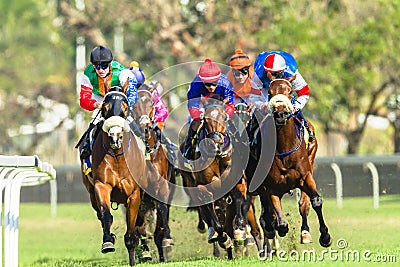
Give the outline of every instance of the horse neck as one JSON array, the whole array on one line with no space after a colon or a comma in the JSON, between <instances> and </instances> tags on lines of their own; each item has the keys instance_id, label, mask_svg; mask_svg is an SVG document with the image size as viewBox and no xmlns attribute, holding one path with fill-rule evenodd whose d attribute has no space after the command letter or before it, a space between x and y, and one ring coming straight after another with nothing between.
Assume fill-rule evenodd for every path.
<instances>
[{"instance_id":1,"label":"horse neck","mask_svg":"<svg viewBox=\"0 0 400 267\"><path fill-rule=\"evenodd\" d=\"M299 138L296 133L296 131L298 131L294 121L293 117L292 117L288 119L286 124L281 126L275 126L276 128L276 141L277 139L276 145L276 149L277 153L282 153L293 149L297 144L298 146Z\"/></svg>"}]
</instances>

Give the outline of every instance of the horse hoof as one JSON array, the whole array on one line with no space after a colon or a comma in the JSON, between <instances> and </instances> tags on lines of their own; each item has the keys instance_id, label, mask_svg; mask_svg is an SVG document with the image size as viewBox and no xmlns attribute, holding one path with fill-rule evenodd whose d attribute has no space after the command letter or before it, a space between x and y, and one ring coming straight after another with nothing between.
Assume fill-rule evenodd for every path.
<instances>
[{"instance_id":1,"label":"horse hoof","mask_svg":"<svg viewBox=\"0 0 400 267\"><path fill-rule=\"evenodd\" d=\"M115 250L114 244L111 242L106 242L102 244L102 247L101 251L103 254L111 252L114 252Z\"/></svg>"},{"instance_id":2,"label":"horse hoof","mask_svg":"<svg viewBox=\"0 0 400 267\"><path fill-rule=\"evenodd\" d=\"M197 229L199 233L203 234L206 233L207 229L206 231L206 228L200 228L198 227Z\"/></svg>"},{"instance_id":3,"label":"horse hoof","mask_svg":"<svg viewBox=\"0 0 400 267\"><path fill-rule=\"evenodd\" d=\"M281 237L287 236L285 235L287 234L289 229L288 230L288 225L286 224L281 224L283 225L279 225L276 230L278 231L278 235Z\"/></svg>"},{"instance_id":4,"label":"horse hoof","mask_svg":"<svg viewBox=\"0 0 400 267\"><path fill-rule=\"evenodd\" d=\"M324 238L322 238L322 235L319 239L319 242L322 247L330 247L332 243L333 240L332 239L330 235L328 233L327 236Z\"/></svg>"},{"instance_id":5,"label":"horse hoof","mask_svg":"<svg viewBox=\"0 0 400 267\"><path fill-rule=\"evenodd\" d=\"M223 235L222 240L226 239L224 240L226 241L218 241L218 242L221 248L228 249L233 246L233 243L230 237L225 233L223 233Z\"/></svg>"},{"instance_id":6,"label":"horse hoof","mask_svg":"<svg viewBox=\"0 0 400 267\"><path fill-rule=\"evenodd\" d=\"M244 241L246 239L246 235L245 231L240 229L236 229L235 231L234 229L234 240L239 241Z\"/></svg>"},{"instance_id":7,"label":"horse hoof","mask_svg":"<svg viewBox=\"0 0 400 267\"><path fill-rule=\"evenodd\" d=\"M304 230L301 233L301 244L308 244L313 242L311 235L309 232L310 231Z\"/></svg>"},{"instance_id":8,"label":"horse hoof","mask_svg":"<svg viewBox=\"0 0 400 267\"><path fill-rule=\"evenodd\" d=\"M252 246L256 244L254 237L247 237L245 241L245 246Z\"/></svg>"},{"instance_id":9,"label":"horse hoof","mask_svg":"<svg viewBox=\"0 0 400 267\"><path fill-rule=\"evenodd\" d=\"M173 239L169 238L171 239L166 239L168 238L162 240L162 247L165 248L174 246L174 242Z\"/></svg>"},{"instance_id":10,"label":"horse hoof","mask_svg":"<svg viewBox=\"0 0 400 267\"><path fill-rule=\"evenodd\" d=\"M152 257L150 251L142 251L141 256L141 261L144 262L151 261L152 259Z\"/></svg>"},{"instance_id":11,"label":"horse hoof","mask_svg":"<svg viewBox=\"0 0 400 267\"><path fill-rule=\"evenodd\" d=\"M213 227L209 227L208 230L208 243L213 243L217 241L218 241L218 234L214 229Z\"/></svg>"}]
</instances>

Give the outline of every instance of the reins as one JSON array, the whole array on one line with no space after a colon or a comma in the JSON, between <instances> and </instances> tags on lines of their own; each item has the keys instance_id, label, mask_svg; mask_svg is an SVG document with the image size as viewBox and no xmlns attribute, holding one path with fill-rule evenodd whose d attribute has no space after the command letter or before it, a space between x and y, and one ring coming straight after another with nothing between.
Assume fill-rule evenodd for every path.
<instances>
[{"instance_id":1,"label":"reins","mask_svg":"<svg viewBox=\"0 0 400 267\"><path fill-rule=\"evenodd\" d=\"M303 138L304 134L302 134L302 130L299 131L299 129L295 122L294 121L294 126L296 130L296 135L299 139L298 145L294 148L289 151L282 153L275 153L275 156L282 158L291 154L299 149L303 140ZM296 115L292 117L294 118L293 119L297 118L297 115Z\"/></svg>"}]
</instances>

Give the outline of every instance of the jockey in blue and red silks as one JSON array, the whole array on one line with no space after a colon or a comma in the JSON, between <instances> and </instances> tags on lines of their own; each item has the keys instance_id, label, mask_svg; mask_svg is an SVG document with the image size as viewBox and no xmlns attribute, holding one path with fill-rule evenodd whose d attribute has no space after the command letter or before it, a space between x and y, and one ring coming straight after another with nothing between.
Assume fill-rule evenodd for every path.
<instances>
[{"instance_id":1,"label":"jockey in blue and red silks","mask_svg":"<svg viewBox=\"0 0 400 267\"><path fill-rule=\"evenodd\" d=\"M302 110L308 101L310 90L307 83L298 70L297 62L291 54L281 51L271 51L267 52L261 52L257 57L254 64L254 68L255 74L252 78L252 94L250 97L250 101L254 103L259 108L265 105L269 100L268 89L272 80L282 78L280 79L295 77L291 83L293 89L297 96L297 99L294 95L292 102L293 102L293 113L298 113L299 118L303 121L309 134L310 141L314 140L314 136L307 123L302 112Z\"/></svg>"},{"instance_id":2,"label":"jockey in blue and red silks","mask_svg":"<svg viewBox=\"0 0 400 267\"><path fill-rule=\"evenodd\" d=\"M233 88L226 75L221 73L220 67L210 59L207 58L201 66L199 72L191 83L187 93L188 103L188 109L192 120L188 130L188 133L185 141L185 145L183 153L186 158L191 159L193 158L192 141L201 123L200 120L202 119L204 111L201 106L201 97L209 97L213 95L217 95L221 97L221 99L227 99L225 106L226 112L230 119L234 112L234 97Z\"/></svg>"}]
</instances>

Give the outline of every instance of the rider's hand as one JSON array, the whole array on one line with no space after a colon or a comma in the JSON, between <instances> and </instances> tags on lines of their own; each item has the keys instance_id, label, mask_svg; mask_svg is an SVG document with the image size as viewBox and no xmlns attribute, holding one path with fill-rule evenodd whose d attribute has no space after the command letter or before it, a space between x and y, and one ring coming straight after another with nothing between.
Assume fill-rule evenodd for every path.
<instances>
[{"instance_id":1,"label":"rider's hand","mask_svg":"<svg viewBox=\"0 0 400 267\"><path fill-rule=\"evenodd\" d=\"M97 102L95 103L94 104L94 108L97 109L101 109L102 105L102 102Z\"/></svg>"}]
</instances>

